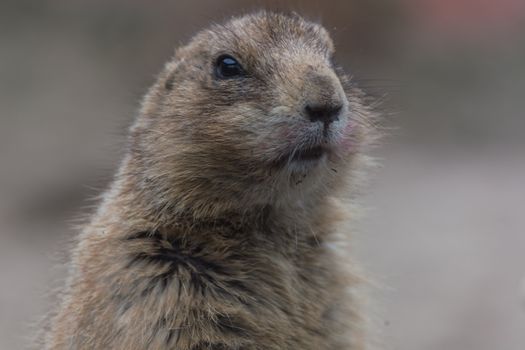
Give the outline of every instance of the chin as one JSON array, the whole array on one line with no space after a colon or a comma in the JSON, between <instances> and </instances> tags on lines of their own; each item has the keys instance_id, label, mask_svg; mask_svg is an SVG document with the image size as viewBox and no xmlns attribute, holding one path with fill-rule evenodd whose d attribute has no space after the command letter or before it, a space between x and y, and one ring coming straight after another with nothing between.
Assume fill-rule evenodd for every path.
<instances>
[{"instance_id":1,"label":"chin","mask_svg":"<svg viewBox=\"0 0 525 350\"><path fill-rule=\"evenodd\" d=\"M298 174L304 176L308 176L313 172L320 171L321 169L326 167L328 160L328 154L325 152L319 154L314 157L312 156L296 159L294 158L289 161L286 166L288 171L293 174Z\"/></svg>"}]
</instances>

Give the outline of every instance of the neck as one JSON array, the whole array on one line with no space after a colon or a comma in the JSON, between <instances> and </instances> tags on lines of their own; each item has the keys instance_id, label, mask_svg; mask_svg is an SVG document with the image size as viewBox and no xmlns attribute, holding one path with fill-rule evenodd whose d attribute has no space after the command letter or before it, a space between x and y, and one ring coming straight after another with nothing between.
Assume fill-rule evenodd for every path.
<instances>
[{"instance_id":1,"label":"neck","mask_svg":"<svg viewBox=\"0 0 525 350\"><path fill-rule=\"evenodd\" d=\"M103 203L98 215L100 220L107 222L109 219L114 224L121 226L124 231L141 230L153 230L161 228L184 227L186 231L196 227L224 225L239 227L263 228L270 226L286 229L299 229L310 230L326 219L327 215L332 215L333 207L328 196L316 196L298 201L282 201L278 204L272 203L260 203L251 205L235 206L230 205L235 201L229 200L225 203L219 201L210 203L208 207L187 205L179 206L186 199L179 197L180 192L173 190L169 191L170 196L160 195L154 184L149 183L137 175L130 167L130 160L126 159ZM109 212L119 215L104 215Z\"/></svg>"}]
</instances>

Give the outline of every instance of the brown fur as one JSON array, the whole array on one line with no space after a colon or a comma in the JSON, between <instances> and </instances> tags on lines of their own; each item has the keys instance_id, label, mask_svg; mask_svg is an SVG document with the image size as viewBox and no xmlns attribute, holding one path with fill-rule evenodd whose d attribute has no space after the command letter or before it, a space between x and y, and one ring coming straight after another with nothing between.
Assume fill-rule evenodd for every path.
<instances>
[{"instance_id":1,"label":"brown fur","mask_svg":"<svg viewBox=\"0 0 525 350\"><path fill-rule=\"evenodd\" d=\"M335 198L352 182L361 147L368 137L369 111L363 104L362 95L342 72L332 66L333 43L324 29L299 17L261 12L214 26L197 34L189 44L177 51L145 98L140 115L131 130L130 145L116 178L98 210L80 236L72 257L70 273L63 300L45 340L45 349L175 349L183 350L286 349L365 349L359 304L352 294L360 280L351 271L336 246L346 238L336 230L348 214ZM306 119L302 113L305 104L310 102L331 103L332 99L340 99L345 104L340 120L332 124L322 140L334 144L327 156L313 165L295 164L290 154L320 138L321 126ZM240 79L215 79L213 66L217 56L225 52L238 58L248 75Z\"/></svg>"}]
</instances>

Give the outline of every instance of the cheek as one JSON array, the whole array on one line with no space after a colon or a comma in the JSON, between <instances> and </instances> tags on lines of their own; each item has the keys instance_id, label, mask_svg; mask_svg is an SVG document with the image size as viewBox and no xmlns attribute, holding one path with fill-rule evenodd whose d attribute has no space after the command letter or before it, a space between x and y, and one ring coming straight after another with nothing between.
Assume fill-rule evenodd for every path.
<instances>
[{"instance_id":1,"label":"cheek","mask_svg":"<svg viewBox=\"0 0 525 350\"><path fill-rule=\"evenodd\" d=\"M278 125L275 125L269 128L261 135L260 142L260 146L266 149L279 149L283 147L287 147L291 145L295 144L298 138L301 134L299 128L288 124L282 124Z\"/></svg>"},{"instance_id":2,"label":"cheek","mask_svg":"<svg viewBox=\"0 0 525 350\"><path fill-rule=\"evenodd\" d=\"M288 145L292 144L296 138L297 137L297 133L296 129L294 130L291 126L287 125L286 125L279 127L277 133L278 141L283 144Z\"/></svg>"}]
</instances>

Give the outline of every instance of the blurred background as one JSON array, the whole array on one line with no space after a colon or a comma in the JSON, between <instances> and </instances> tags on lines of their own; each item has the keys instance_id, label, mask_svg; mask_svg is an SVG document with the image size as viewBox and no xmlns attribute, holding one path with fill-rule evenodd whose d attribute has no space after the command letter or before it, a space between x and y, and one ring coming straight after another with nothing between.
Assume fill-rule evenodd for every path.
<instances>
[{"instance_id":1,"label":"blurred background","mask_svg":"<svg viewBox=\"0 0 525 350\"><path fill-rule=\"evenodd\" d=\"M370 175L370 185L362 201L368 213L359 225L353 249L378 287L374 291L378 329L386 349L413 350L525 350L525 2L521 0L278 1L202 0L143 1L133 0L15 0L2 0L0 10L0 349L23 349L34 332L31 326L49 307L48 289L59 284L65 273L62 253L76 233L71 224L80 212L89 212L90 200L106 187L119 161L127 129L137 112L138 102L176 46L187 41L195 31L214 22L255 9L294 10L327 26L338 48L337 59L370 94L382 100L388 134L383 145L374 151L383 166Z\"/></svg>"}]
</instances>

